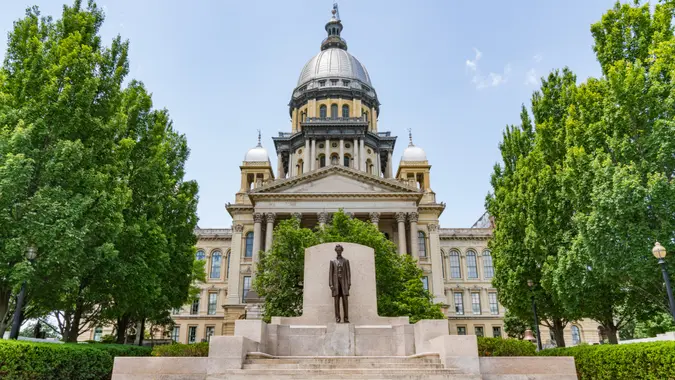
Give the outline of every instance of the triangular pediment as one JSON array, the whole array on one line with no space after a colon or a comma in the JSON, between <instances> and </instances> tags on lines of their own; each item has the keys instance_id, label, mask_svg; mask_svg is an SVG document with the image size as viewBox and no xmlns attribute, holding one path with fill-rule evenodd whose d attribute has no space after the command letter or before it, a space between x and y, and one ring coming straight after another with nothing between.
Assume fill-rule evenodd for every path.
<instances>
[{"instance_id":1,"label":"triangular pediment","mask_svg":"<svg viewBox=\"0 0 675 380\"><path fill-rule=\"evenodd\" d=\"M278 181L252 191L250 195L261 194L346 194L391 194L395 193L402 194L422 194L419 190L393 179L385 179L352 169L338 166L325 167L306 174L286 180Z\"/></svg>"}]
</instances>

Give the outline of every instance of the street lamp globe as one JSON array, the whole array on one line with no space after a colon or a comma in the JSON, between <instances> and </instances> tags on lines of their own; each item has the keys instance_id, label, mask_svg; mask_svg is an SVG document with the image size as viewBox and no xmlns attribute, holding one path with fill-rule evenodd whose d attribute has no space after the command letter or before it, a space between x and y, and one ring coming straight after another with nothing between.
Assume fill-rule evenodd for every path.
<instances>
[{"instance_id":1,"label":"street lamp globe","mask_svg":"<svg viewBox=\"0 0 675 380\"><path fill-rule=\"evenodd\" d=\"M667 253L665 248L658 242L656 242L653 249L652 250L653 255L658 259L663 259L666 257Z\"/></svg>"},{"instance_id":2,"label":"street lamp globe","mask_svg":"<svg viewBox=\"0 0 675 380\"><path fill-rule=\"evenodd\" d=\"M31 261L35 259L37 255L37 249L34 245L30 245L27 249L26 254L26 258Z\"/></svg>"}]
</instances>

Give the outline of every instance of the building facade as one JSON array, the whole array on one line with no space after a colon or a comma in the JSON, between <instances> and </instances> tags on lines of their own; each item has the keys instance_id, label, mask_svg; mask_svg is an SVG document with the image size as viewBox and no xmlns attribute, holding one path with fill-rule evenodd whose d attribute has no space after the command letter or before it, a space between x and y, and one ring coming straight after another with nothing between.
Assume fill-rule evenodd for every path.
<instances>
[{"instance_id":1,"label":"building facade","mask_svg":"<svg viewBox=\"0 0 675 380\"><path fill-rule=\"evenodd\" d=\"M440 228L439 219L445 208L432 189L431 166L423 149L414 144L411 134L396 168L393 153L398 138L378 125L380 102L366 67L348 52L347 42L341 36L343 26L335 8L326 28L327 36L321 44L319 53L303 67L289 103L291 122L290 130L272 138L278 163L274 169L258 136L258 145L246 152L240 167L241 177L240 188L226 208L233 221L232 229L199 228L196 232L199 237L197 259L205 261L207 276L198 301L172 313L176 326L170 337L181 343L199 342L213 335L232 335L236 319L249 318L256 312L249 296L259 252L271 248L274 225L287 218L299 218L303 227L314 228L328 222L332 213L342 209L354 217L375 224L386 237L396 243L400 254L413 256L424 273L424 284L444 307L450 333L505 337L503 322L504 308L499 304L497 292L490 284L494 271L487 244L492 232L489 219L484 217L471 228ZM592 324L579 324L574 331L568 326L570 338L579 336L580 342L597 342L597 332Z\"/></svg>"}]
</instances>

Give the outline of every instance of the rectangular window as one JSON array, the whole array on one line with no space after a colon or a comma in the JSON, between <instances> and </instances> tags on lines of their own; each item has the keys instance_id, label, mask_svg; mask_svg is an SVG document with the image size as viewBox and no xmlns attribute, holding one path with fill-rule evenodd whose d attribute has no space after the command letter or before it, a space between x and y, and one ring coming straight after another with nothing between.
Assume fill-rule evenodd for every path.
<instances>
[{"instance_id":1,"label":"rectangular window","mask_svg":"<svg viewBox=\"0 0 675 380\"><path fill-rule=\"evenodd\" d=\"M460 259L458 252L454 252L450 254L450 277L453 278L461 278Z\"/></svg>"},{"instance_id":2,"label":"rectangular window","mask_svg":"<svg viewBox=\"0 0 675 380\"><path fill-rule=\"evenodd\" d=\"M172 328L171 339L175 342L179 342L180 336L180 326L174 326L173 330Z\"/></svg>"},{"instance_id":3,"label":"rectangular window","mask_svg":"<svg viewBox=\"0 0 675 380\"><path fill-rule=\"evenodd\" d=\"M94 331L93 341L100 342L102 337L102 331L103 333L102 327L96 327Z\"/></svg>"},{"instance_id":4,"label":"rectangular window","mask_svg":"<svg viewBox=\"0 0 675 380\"><path fill-rule=\"evenodd\" d=\"M457 334L460 335L467 335L466 330L466 326L457 326Z\"/></svg>"},{"instance_id":5,"label":"rectangular window","mask_svg":"<svg viewBox=\"0 0 675 380\"><path fill-rule=\"evenodd\" d=\"M188 342L189 344L196 343L197 331L197 326L189 326L188 335Z\"/></svg>"},{"instance_id":6,"label":"rectangular window","mask_svg":"<svg viewBox=\"0 0 675 380\"><path fill-rule=\"evenodd\" d=\"M193 315L197 315L199 312L199 306L200 302L199 298L198 298L194 300L191 306L190 314Z\"/></svg>"},{"instance_id":7,"label":"rectangular window","mask_svg":"<svg viewBox=\"0 0 675 380\"><path fill-rule=\"evenodd\" d=\"M460 315L464 315L463 298L463 293L458 292L454 293L455 308L456 314Z\"/></svg>"},{"instance_id":8,"label":"rectangular window","mask_svg":"<svg viewBox=\"0 0 675 380\"><path fill-rule=\"evenodd\" d=\"M481 326L476 326L475 329L475 335L479 337L483 337L484 335L484 328Z\"/></svg>"},{"instance_id":9,"label":"rectangular window","mask_svg":"<svg viewBox=\"0 0 675 380\"><path fill-rule=\"evenodd\" d=\"M471 293L472 309L473 314L481 314L480 295L480 293Z\"/></svg>"},{"instance_id":10,"label":"rectangular window","mask_svg":"<svg viewBox=\"0 0 675 380\"><path fill-rule=\"evenodd\" d=\"M251 283L251 277L249 276L245 276L243 279L243 288L242 303L243 303L247 302L245 301L248 293L250 289Z\"/></svg>"},{"instance_id":11,"label":"rectangular window","mask_svg":"<svg viewBox=\"0 0 675 380\"><path fill-rule=\"evenodd\" d=\"M490 293L488 294L489 300L490 311L492 315L496 315L499 314L499 310L498 306L497 295L496 293Z\"/></svg>"},{"instance_id":12,"label":"rectangular window","mask_svg":"<svg viewBox=\"0 0 675 380\"><path fill-rule=\"evenodd\" d=\"M423 276L425 277L422 277L423 288L426 290L429 290L428 280L428 276Z\"/></svg>"},{"instance_id":13,"label":"rectangular window","mask_svg":"<svg viewBox=\"0 0 675 380\"><path fill-rule=\"evenodd\" d=\"M214 335L215 335L215 327L213 326L207 326L205 330L205 337L207 342L210 341L210 337Z\"/></svg>"},{"instance_id":14,"label":"rectangular window","mask_svg":"<svg viewBox=\"0 0 675 380\"><path fill-rule=\"evenodd\" d=\"M217 302L217 293L209 293L208 306L208 315L214 315L216 314Z\"/></svg>"},{"instance_id":15,"label":"rectangular window","mask_svg":"<svg viewBox=\"0 0 675 380\"><path fill-rule=\"evenodd\" d=\"M500 326L494 326L492 327L493 333L493 337L496 338L500 338L502 337L501 328Z\"/></svg>"}]
</instances>

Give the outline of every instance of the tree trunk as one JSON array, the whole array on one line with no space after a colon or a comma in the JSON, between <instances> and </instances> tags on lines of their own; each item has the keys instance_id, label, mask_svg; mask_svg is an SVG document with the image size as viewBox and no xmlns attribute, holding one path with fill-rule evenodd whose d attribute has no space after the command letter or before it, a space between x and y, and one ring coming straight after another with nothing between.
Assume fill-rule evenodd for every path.
<instances>
[{"instance_id":1,"label":"tree trunk","mask_svg":"<svg viewBox=\"0 0 675 380\"><path fill-rule=\"evenodd\" d=\"M604 326L606 335L610 344L618 344L618 339L617 335L618 329L614 324L615 323L609 323Z\"/></svg>"},{"instance_id":2,"label":"tree trunk","mask_svg":"<svg viewBox=\"0 0 675 380\"><path fill-rule=\"evenodd\" d=\"M117 319L117 325L116 329L117 329L116 343L119 344L125 344L126 342L126 333L130 318L129 315L125 314L120 318Z\"/></svg>"},{"instance_id":3,"label":"tree trunk","mask_svg":"<svg viewBox=\"0 0 675 380\"><path fill-rule=\"evenodd\" d=\"M136 330L136 338L134 343L135 345L142 346L143 342L145 325L145 318L141 318L137 323Z\"/></svg>"},{"instance_id":4,"label":"tree trunk","mask_svg":"<svg viewBox=\"0 0 675 380\"><path fill-rule=\"evenodd\" d=\"M12 311L10 307L11 293L11 289L5 289L3 288L0 292L0 340L4 335L4 333L8 327L12 324L13 319L13 315Z\"/></svg>"},{"instance_id":5,"label":"tree trunk","mask_svg":"<svg viewBox=\"0 0 675 380\"><path fill-rule=\"evenodd\" d=\"M554 319L553 322L553 326L551 329L554 335L557 347L565 347L564 329L566 324L560 319Z\"/></svg>"},{"instance_id":6,"label":"tree trunk","mask_svg":"<svg viewBox=\"0 0 675 380\"><path fill-rule=\"evenodd\" d=\"M67 335L66 342L74 343L78 341L80 325L83 311L83 306L81 301L76 303L76 308L73 314L72 323L71 321Z\"/></svg>"}]
</instances>

